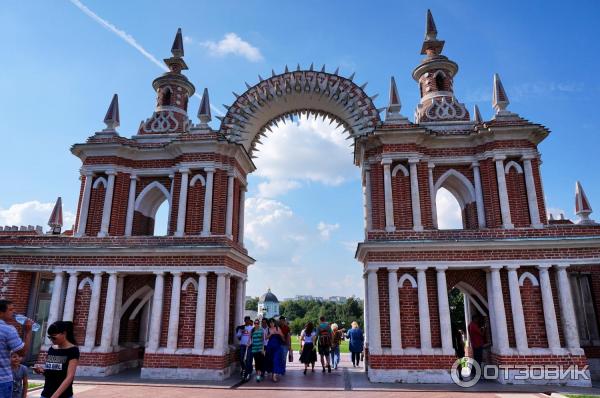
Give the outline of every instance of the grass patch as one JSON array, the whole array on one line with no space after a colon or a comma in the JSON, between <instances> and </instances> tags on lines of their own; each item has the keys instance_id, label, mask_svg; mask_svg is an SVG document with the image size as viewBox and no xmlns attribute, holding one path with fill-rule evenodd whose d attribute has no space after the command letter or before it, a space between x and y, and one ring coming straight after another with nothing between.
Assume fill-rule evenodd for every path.
<instances>
[{"instance_id":1,"label":"grass patch","mask_svg":"<svg viewBox=\"0 0 600 398\"><path fill-rule=\"evenodd\" d=\"M28 390L31 389L43 386L43 383L35 382L28 382Z\"/></svg>"},{"instance_id":2,"label":"grass patch","mask_svg":"<svg viewBox=\"0 0 600 398\"><path fill-rule=\"evenodd\" d=\"M298 352L300 349L300 343L298 339L298 336L292 335L291 338L291 342L293 351ZM341 342L340 347L340 352L343 353L349 353L349 341L345 340Z\"/></svg>"},{"instance_id":3,"label":"grass patch","mask_svg":"<svg viewBox=\"0 0 600 398\"><path fill-rule=\"evenodd\" d=\"M567 397L572 398L596 398L600 397L600 395L579 394L578 394L566 394Z\"/></svg>"}]
</instances>

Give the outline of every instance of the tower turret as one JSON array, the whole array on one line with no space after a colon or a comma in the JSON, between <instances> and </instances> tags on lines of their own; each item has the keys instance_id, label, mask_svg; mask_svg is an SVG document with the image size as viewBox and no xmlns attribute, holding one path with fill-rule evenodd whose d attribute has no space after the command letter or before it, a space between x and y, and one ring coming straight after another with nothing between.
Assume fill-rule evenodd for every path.
<instances>
[{"instance_id":1,"label":"tower turret","mask_svg":"<svg viewBox=\"0 0 600 398\"><path fill-rule=\"evenodd\" d=\"M419 84L421 100L415 112L415 123L458 121L469 121L470 117L464 105L455 98L453 90L453 79L458 70L458 64L441 54L445 42L437 39L437 29L431 11L427 10L426 33L421 52L425 57L413 72L413 77Z\"/></svg>"},{"instance_id":2,"label":"tower turret","mask_svg":"<svg viewBox=\"0 0 600 398\"><path fill-rule=\"evenodd\" d=\"M156 106L153 116L140 124L139 134L158 134L181 133L188 132L191 124L187 114L188 101L195 91L195 87L181 72L188 69L187 65L183 59L184 51L181 29L179 28L175 37L171 50L172 56L163 60L170 70L154 80L152 85L157 95Z\"/></svg>"}]
</instances>

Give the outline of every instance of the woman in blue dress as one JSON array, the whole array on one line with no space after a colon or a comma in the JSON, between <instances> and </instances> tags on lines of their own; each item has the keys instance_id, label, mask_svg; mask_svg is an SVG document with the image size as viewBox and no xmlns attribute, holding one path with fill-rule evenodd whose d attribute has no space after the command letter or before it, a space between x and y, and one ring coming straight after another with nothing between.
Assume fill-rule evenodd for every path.
<instances>
[{"instance_id":1,"label":"woman in blue dress","mask_svg":"<svg viewBox=\"0 0 600 398\"><path fill-rule=\"evenodd\" d=\"M272 374L272 380L275 382L279 381L278 376L283 374L284 368L282 361L282 347L284 343L284 336L275 319L270 319L268 322L269 327L267 336L268 340L266 350L265 371Z\"/></svg>"},{"instance_id":2,"label":"woman in blue dress","mask_svg":"<svg viewBox=\"0 0 600 398\"><path fill-rule=\"evenodd\" d=\"M349 349L351 353L352 362L354 367L358 366L360 362L360 356L363 351L364 347L364 338L363 331L359 327L357 322L353 320L352 325L352 329L347 332L347 334L349 341Z\"/></svg>"}]
</instances>

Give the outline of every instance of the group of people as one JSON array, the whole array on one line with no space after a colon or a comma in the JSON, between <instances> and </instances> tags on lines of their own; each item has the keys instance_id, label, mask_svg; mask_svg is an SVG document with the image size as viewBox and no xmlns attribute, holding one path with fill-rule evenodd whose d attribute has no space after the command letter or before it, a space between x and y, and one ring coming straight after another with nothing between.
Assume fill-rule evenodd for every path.
<instances>
[{"instance_id":1,"label":"group of people","mask_svg":"<svg viewBox=\"0 0 600 398\"><path fill-rule=\"evenodd\" d=\"M7 324L14 319L15 310L12 302L8 300L0 300L0 398L26 398L28 386L27 367L21 364L23 357L28 351L31 345L33 321L27 319L22 326L23 334L22 340L14 326ZM49 348L44 364L37 364L32 370L38 374L43 374L45 379L44 387L41 394L41 398L69 398L73 396L72 386L79 359L79 351L74 336L72 322L57 321L48 327L47 335L52 344Z\"/></svg>"},{"instance_id":2,"label":"group of people","mask_svg":"<svg viewBox=\"0 0 600 398\"><path fill-rule=\"evenodd\" d=\"M285 375L287 361L293 362L293 353L291 343L291 331L286 318L254 320L247 316L244 320L244 324L236 327L236 336L240 344L239 353L242 382L250 380L254 366L256 382L261 382L269 373L274 382L279 381L279 377ZM347 334L335 323L330 324L324 317L320 317L319 324L315 327L312 321L307 323L299 336L300 346L300 362L304 364L304 375L310 366L313 373L318 353L323 373L337 369L340 362L340 347L342 340L348 337L353 366L359 366L364 346L364 335L357 322L352 322L352 328Z\"/></svg>"}]
</instances>

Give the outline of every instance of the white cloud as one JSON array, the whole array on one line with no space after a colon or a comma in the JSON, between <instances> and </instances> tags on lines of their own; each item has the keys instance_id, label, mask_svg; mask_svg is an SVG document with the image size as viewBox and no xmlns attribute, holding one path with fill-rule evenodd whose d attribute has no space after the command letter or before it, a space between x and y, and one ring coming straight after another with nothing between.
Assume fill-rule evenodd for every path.
<instances>
[{"instance_id":1,"label":"white cloud","mask_svg":"<svg viewBox=\"0 0 600 398\"><path fill-rule=\"evenodd\" d=\"M296 122L288 122L272 129L273 131L259 148L258 156L255 162L257 167L256 176L263 178L267 181L259 184L259 196L273 198L281 195L292 189L296 189L307 183L318 183L330 186L338 186L345 182L359 177L359 170L353 163L350 141L345 139L342 128L337 128L327 120L302 117Z\"/></svg>"},{"instance_id":2,"label":"white cloud","mask_svg":"<svg viewBox=\"0 0 600 398\"><path fill-rule=\"evenodd\" d=\"M331 233L334 231L338 230L340 226L338 223L334 224L328 224L322 221L320 221L317 226L317 230L318 230L320 235L323 239L327 240L331 237Z\"/></svg>"},{"instance_id":3,"label":"white cloud","mask_svg":"<svg viewBox=\"0 0 600 398\"><path fill-rule=\"evenodd\" d=\"M4 226L7 225L13 226L30 225L41 225L46 229L47 223L55 203L45 203L35 200L22 203L13 204L7 208L0 208L0 225ZM75 216L74 212L63 209L63 215L64 229L70 229L75 221Z\"/></svg>"},{"instance_id":4,"label":"white cloud","mask_svg":"<svg viewBox=\"0 0 600 398\"><path fill-rule=\"evenodd\" d=\"M463 229L462 218L462 214L461 209L457 201L451 193L444 188L440 188L436 197L436 203L438 227L441 229Z\"/></svg>"},{"instance_id":5,"label":"white cloud","mask_svg":"<svg viewBox=\"0 0 600 398\"><path fill-rule=\"evenodd\" d=\"M234 32L225 34L224 38L217 42L211 41L205 41L200 44L208 49L211 55L218 56L225 56L231 54L241 56L252 62L258 62L264 59L259 49L253 46L249 43L241 38ZM188 42L192 40L188 38Z\"/></svg>"}]
</instances>

